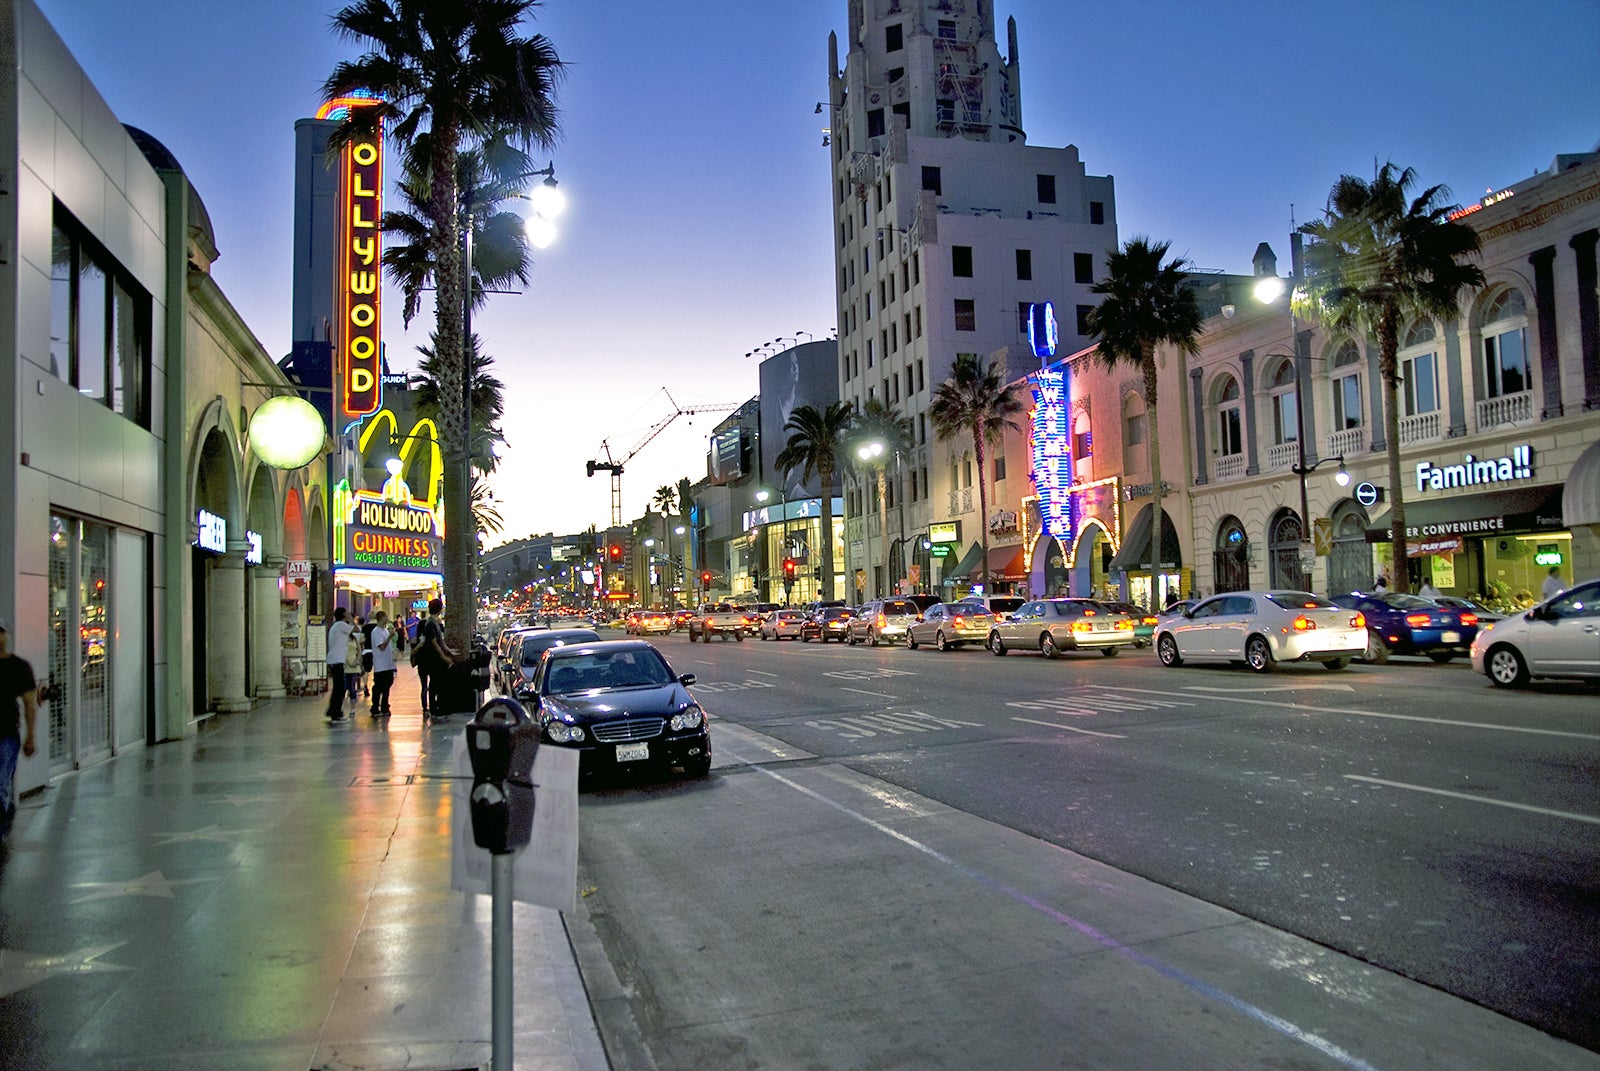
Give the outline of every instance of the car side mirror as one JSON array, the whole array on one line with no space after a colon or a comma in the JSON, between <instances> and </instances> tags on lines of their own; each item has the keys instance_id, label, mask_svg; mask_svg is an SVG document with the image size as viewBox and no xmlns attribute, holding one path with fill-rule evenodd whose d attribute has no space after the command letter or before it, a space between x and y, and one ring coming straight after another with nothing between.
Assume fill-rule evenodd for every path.
<instances>
[{"instance_id":1,"label":"car side mirror","mask_svg":"<svg viewBox=\"0 0 1600 1071\"><path fill-rule=\"evenodd\" d=\"M696 684L697 676L693 673L685 673L678 676L678 682L685 687Z\"/></svg>"},{"instance_id":2,"label":"car side mirror","mask_svg":"<svg viewBox=\"0 0 1600 1071\"><path fill-rule=\"evenodd\" d=\"M1182 617L1189 619L1192 619L1194 615L1193 608L1185 608L1180 611Z\"/></svg>"}]
</instances>

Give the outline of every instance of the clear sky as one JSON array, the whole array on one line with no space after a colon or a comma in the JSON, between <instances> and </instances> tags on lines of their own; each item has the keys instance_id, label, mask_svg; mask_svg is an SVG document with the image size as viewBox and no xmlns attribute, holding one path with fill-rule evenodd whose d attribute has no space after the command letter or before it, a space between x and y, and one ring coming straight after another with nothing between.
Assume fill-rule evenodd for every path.
<instances>
[{"instance_id":1,"label":"clear sky","mask_svg":"<svg viewBox=\"0 0 1600 1071\"><path fill-rule=\"evenodd\" d=\"M608 478L583 474L604 439L619 460L672 411L663 387L682 405L743 402L757 391L755 347L781 336L828 337L834 326L828 160L821 143L829 31L844 33L845 0L545 0L534 22L571 66L560 93L565 134L552 159L569 202L558 243L540 253L526 294L495 296L474 321L507 386L507 447L495 487L507 539L608 523ZM1593 150L1600 141L1600 0L1349 0L1293 3L1270 0L994 0L1003 54L1006 16L1017 18L1024 124L1031 145L1077 145L1089 173L1115 176L1119 235L1164 238L1198 266L1247 273L1256 244L1267 240L1285 261L1290 219L1313 219L1341 172L1370 176L1376 159L1416 168L1423 184L1445 183L1463 203L1547 168L1556 153ZM336 3L320 0L36 0L121 120L153 133L173 151L209 207L221 255L214 276L271 354L289 352L293 124L320 104L319 87L335 62L356 52L328 29ZM720 414L679 418L629 464L623 477L623 518L639 516L657 486L704 475L706 436ZM385 304L389 364L411 369L432 315L428 308L405 333L395 297Z\"/></svg>"}]
</instances>

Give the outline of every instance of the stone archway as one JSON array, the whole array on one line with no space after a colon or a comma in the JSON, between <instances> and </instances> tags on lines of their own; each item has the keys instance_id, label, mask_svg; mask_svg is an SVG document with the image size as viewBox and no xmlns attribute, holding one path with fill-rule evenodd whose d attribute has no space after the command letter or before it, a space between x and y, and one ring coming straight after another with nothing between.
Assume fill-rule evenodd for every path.
<instances>
[{"instance_id":1,"label":"stone archway","mask_svg":"<svg viewBox=\"0 0 1600 1071\"><path fill-rule=\"evenodd\" d=\"M221 542L213 542L205 531L190 552L191 601L189 622L192 633L186 648L193 660L190 716L199 717L211 712L245 711L251 706L245 692L245 513L241 506L240 482L235 460L238 455L230 428L219 418L205 431L195 458L191 513L198 519L204 514L221 519L222 525L208 533L222 536Z\"/></svg>"},{"instance_id":2,"label":"stone archway","mask_svg":"<svg viewBox=\"0 0 1600 1071\"><path fill-rule=\"evenodd\" d=\"M1268 526L1268 552L1269 572L1268 583L1270 588L1309 592L1311 584L1310 573L1301 565L1300 550L1305 534L1303 522L1297 513L1284 507L1274 514Z\"/></svg>"},{"instance_id":3,"label":"stone archway","mask_svg":"<svg viewBox=\"0 0 1600 1071\"><path fill-rule=\"evenodd\" d=\"M249 625L249 633L245 647L245 693L261 699L284 696L280 632L279 578L284 560L282 522L284 511L280 506L276 471L260 464L251 476L247 510L249 529L260 540L259 553L247 558L244 609Z\"/></svg>"},{"instance_id":4,"label":"stone archway","mask_svg":"<svg viewBox=\"0 0 1600 1071\"><path fill-rule=\"evenodd\" d=\"M1098 521L1092 520L1085 523L1079 534L1071 559L1070 572L1070 590L1062 593L1080 597L1093 597L1101 593L1109 578L1107 563L1111 554L1115 553L1115 546L1108 531Z\"/></svg>"}]
</instances>

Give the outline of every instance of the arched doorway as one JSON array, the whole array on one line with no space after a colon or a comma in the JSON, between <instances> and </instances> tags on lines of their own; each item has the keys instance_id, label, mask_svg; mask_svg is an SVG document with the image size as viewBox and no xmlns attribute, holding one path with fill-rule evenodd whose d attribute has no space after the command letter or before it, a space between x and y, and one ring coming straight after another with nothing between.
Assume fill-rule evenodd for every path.
<instances>
[{"instance_id":1,"label":"arched doorway","mask_svg":"<svg viewBox=\"0 0 1600 1071\"><path fill-rule=\"evenodd\" d=\"M1214 594L1230 591L1248 590L1249 586L1249 540L1243 525L1236 517L1228 516L1221 521L1217 529L1213 555Z\"/></svg>"},{"instance_id":2,"label":"arched doorway","mask_svg":"<svg viewBox=\"0 0 1600 1071\"><path fill-rule=\"evenodd\" d=\"M1101 592L1108 579L1107 565L1113 552L1108 534L1098 523L1086 523L1079 534L1069 569L1064 569L1063 586L1059 589L1053 586L1048 589L1049 595L1068 595L1080 597L1089 597Z\"/></svg>"},{"instance_id":3,"label":"arched doorway","mask_svg":"<svg viewBox=\"0 0 1600 1071\"><path fill-rule=\"evenodd\" d=\"M1287 508L1279 510L1273 517L1268 528L1269 587L1307 592L1312 581L1309 572L1302 567L1300 552L1304 534L1304 526L1300 517Z\"/></svg>"},{"instance_id":4,"label":"arched doorway","mask_svg":"<svg viewBox=\"0 0 1600 1071\"><path fill-rule=\"evenodd\" d=\"M1328 594L1336 594L1367 589L1373 579L1373 567L1371 547L1366 540L1366 531L1369 523L1365 511L1354 501L1345 499L1333 511L1333 541L1328 562Z\"/></svg>"}]
</instances>

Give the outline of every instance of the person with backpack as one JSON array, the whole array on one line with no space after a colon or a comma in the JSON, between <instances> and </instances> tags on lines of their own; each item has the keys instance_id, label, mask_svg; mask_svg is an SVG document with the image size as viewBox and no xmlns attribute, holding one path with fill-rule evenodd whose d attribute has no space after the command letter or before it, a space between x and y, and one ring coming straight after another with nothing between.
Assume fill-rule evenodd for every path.
<instances>
[{"instance_id":1,"label":"person with backpack","mask_svg":"<svg viewBox=\"0 0 1600 1071\"><path fill-rule=\"evenodd\" d=\"M412 662L418 669L421 682L424 719L447 718L452 712L447 709L446 699L448 672L460 658L459 654L447 644L442 616L444 605L442 599L431 599L428 606L429 616L419 625L417 641L413 649Z\"/></svg>"},{"instance_id":2,"label":"person with backpack","mask_svg":"<svg viewBox=\"0 0 1600 1071\"><path fill-rule=\"evenodd\" d=\"M326 649L326 662L329 681L329 702L325 717L331 722L343 721L343 702L346 690L346 659L353 629L346 607L340 606L334 610L334 619L327 632Z\"/></svg>"}]
</instances>

